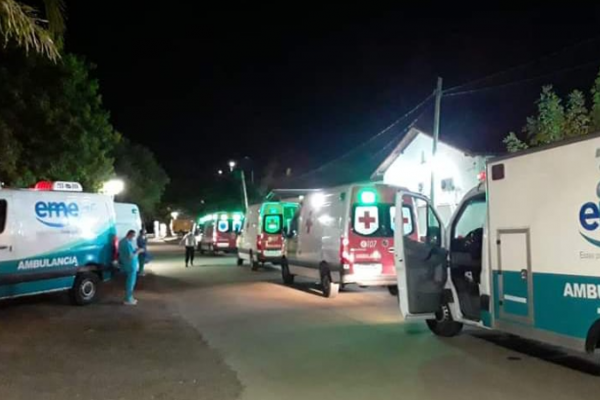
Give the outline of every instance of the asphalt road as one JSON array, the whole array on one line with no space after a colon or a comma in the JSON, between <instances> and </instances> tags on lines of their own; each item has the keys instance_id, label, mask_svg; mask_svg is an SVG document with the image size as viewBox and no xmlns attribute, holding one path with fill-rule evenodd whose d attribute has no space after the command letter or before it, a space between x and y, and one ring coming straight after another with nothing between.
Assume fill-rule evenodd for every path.
<instances>
[{"instance_id":1,"label":"asphalt road","mask_svg":"<svg viewBox=\"0 0 600 400\"><path fill-rule=\"evenodd\" d=\"M283 399L463 399L479 395L487 399L597 399L600 393L600 372L595 364L586 359L552 348L499 334L470 331L456 338L442 339L435 337L421 324L404 324L397 311L396 299L385 290L352 288L333 299L323 299L312 282L304 281L291 288L283 286L278 271L270 269L253 272L247 267L236 267L234 258L221 256L198 258L195 267L184 269L181 249L163 244L151 248L157 259L149 266L151 273L141 281L137 296L141 303L135 308L122 307L119 302L122 292L119 280L107 286L103 302L85 308L71 307L60 294L2 303L0 307L0 399L254 399L258 400Z\"/></svg>"}]
</instances>

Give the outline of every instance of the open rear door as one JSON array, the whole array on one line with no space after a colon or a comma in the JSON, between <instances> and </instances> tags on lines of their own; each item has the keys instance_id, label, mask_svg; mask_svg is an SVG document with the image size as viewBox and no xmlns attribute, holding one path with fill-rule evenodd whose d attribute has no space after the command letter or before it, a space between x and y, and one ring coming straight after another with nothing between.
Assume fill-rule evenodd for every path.
<instances>
[{"instance_id":1,"label":"open rear door","mask_svg":"<svg viewBox=\"0 0 600 400\"><path fill-rule=\"evenodd\" d=\"M420 195L407 192L399 192L396 197L395 240L395 263L397 276L400 310L405 319L433 319L441 306L443 290L447 276L447 252L443 247L443 226L440 219L426 198Z\"/></svg>"}]
</instances>

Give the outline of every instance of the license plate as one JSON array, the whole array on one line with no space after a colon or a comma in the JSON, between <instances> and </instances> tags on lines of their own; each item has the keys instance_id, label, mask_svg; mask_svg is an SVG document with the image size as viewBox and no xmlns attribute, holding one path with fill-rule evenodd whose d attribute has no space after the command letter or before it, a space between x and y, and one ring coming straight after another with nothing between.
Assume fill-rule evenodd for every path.
<instances>
[{"instance_id":1,"label":"license plate","mask_svg":"<svg viewBox=\"0 0 600 400\"><path fill-rule=\"evenodd\" d=\"M217 243L217 247L229 247L229 243Z\"/></svg>"},{"instance_id":2,"label":"license plate","mask_svg":"<svg viewBox=\"0 0 600 400\"><path fill-rule=\"evenodd\" d=\"M354 267L354 272L355 274L364 275L377 275L382 273L382 265L380 264L355 264Z\"/></svg>"},{"instance_id":3,"label":"license plate","mask_svg":"<svg viewBox=\"0 0 600 400\"><path fill-rule=\"evenodd\" d=\"M281 256L281 251L279 250L265 250L263 254L266 257L272 257Z\"/></svg>"}]
</instances>

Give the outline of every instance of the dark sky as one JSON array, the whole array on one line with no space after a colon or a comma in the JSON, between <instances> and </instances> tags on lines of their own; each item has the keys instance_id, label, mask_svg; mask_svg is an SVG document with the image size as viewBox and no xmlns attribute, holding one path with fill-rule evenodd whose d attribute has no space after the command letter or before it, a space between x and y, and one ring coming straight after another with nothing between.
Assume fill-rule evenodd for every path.
<instances>
[{"instance_id":1,"label":"dark sky","mask_svg":"<svg viewBox=\"0 0 600 400\"><path fill-rule=\"evenodd\" d=\"M85 56L96 65L103 96L117 129L132 139L150 147L175 180L187 177L199 178L225 167L226 160L250 155L260 167L277 155L292 167L313 168L340 155L380 131L433 91L437 75L443 76L446 88L530 61L586 40L600 37L600 7L588 6L494 6L482 2L480 7L401 2L391 7L372 2L305 5L306 2L253 3L169 1L170 2L108 1L68 1L68 50ZM507 88L444 99L441 138L480 149L500 150L500 140L509 129L519 129L533 109L533 103L543 83L556 83L560 91L578 87L588 91L600 62L600 38L527 67L481 83L480 87L514 81L597 60L594 66ZM422 116L426 125L431 115Z\"/></svg>"}]
</instances>

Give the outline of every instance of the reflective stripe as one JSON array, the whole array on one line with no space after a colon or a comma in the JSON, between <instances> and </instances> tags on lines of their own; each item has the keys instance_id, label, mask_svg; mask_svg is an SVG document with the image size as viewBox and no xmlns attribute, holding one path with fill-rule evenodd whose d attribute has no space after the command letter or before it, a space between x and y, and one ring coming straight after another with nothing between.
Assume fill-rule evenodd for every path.
<instances>
[{"instance_id":1,"label":"reflective stripe","mask_svg":"<svg viewBox=\"0 0 600 400\"><path fill-rule=\"evenodd\" d=\"M508 295L505 294L504 296L504 300L515 302L523 304L527 304L527 298L520 297L516 296Z\"/></svg>"}]
</instances>

